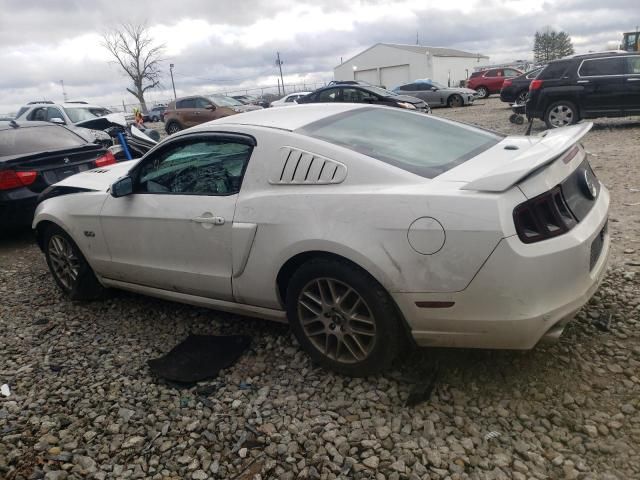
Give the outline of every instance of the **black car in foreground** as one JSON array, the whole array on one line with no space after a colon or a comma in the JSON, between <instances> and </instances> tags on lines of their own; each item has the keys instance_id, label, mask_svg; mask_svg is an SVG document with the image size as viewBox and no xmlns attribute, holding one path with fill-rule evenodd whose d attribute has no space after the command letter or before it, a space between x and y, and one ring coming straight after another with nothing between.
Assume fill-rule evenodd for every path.
<instances>
[{"instance_id":1,"label":"black car in foreground","mask_svg":"<svg viewBox=\"0 0 640 480\"><path fill-rule=\"evenodd\" d=\"M533 79L535 79L544 67L540 67L517 77L505 79L500 94L500 100L511 104L515 103L520 104L524 104L527 98L530 84Z\"/></svg>"},{"instance_id":2,"label":"black car in foreground","mask_svg":"<svg viewBox=\"0 0 640 480\"><path fill-rule=\"evenodd\" d=\"M348 84L336 84L321 88L310 94L297 100L298 104L309 103L323 103L334 102L357 103L367 103L402 108L425 113L430 113L429 105L421 99L415 97L397 94L379 87Z\"/></svg>"},{"instance_id":3,"label":"black car in foreground","mask_svg":"<svg viewBox=\"0 0 640 480\"><path fill-rule=\"evenodd\" d=\"M116 162L115 157L104 147L88 142L67 128L47 122L11 122L0 122L0 232L22 227L30 226L40 193L53 184L73 174L98 167L102 167Z\"/></svg>"},{"instance_id":4,"label":"black car in foreground","mask_svg":"<svg viewBox=\"0 0 640 480\"><path fill-rule=\"evenodd\" d=\"M620 117L640 114L640 52L619 52L615 51L579 55L550 62L530 84L528 99L526 105L526 113L528 117L542 119L551 128L574 124L583 119L602 117Z\"/></svg>"}]
</instances>

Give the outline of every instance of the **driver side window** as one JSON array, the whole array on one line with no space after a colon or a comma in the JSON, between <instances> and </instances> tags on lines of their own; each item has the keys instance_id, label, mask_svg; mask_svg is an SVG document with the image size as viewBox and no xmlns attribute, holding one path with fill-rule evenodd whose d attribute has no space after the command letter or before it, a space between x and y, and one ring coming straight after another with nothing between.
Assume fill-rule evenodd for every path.
<instances>
[{"instance_id":1,"label":"driver side window","mask_svg":"<svg viewBox=\"0 0 640 480\"><path fill-rule=\"evenodd\" d=\"M244 172L252 151L252 147L246 144L225 140L193 140L172 146L168 149L158 153L142 166L138 173L137 193L175 194L188 195L213 195L220 196L238 193Z\"/></svg>"},{"instance_id":2,"label":"driver side window","mask_svg":"<svg viewBox=\"0 0 640 480\"><path fill-rule=\"evenodd\" d=\"M212 103L206 99L202 98L197 98L196 101L196 108L203 109L205 109L212 106Z\"/></svg>"}]
</instances>

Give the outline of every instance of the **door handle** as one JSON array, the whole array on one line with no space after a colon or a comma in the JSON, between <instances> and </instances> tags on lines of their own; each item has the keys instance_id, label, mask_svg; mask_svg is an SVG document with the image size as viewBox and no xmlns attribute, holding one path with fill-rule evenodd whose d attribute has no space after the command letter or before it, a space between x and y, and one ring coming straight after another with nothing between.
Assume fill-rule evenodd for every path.
<instances>
[{"instance_id":1,"label":"door handle","mask_svg":"<svg viewBox=\"0 0 640 480\"><path fill-rule=\"evenodd\" d=\"M640 82L640 78L628 78L627 81L630 82Z\"/></svg>"},{"instance_id":2,"label":"door handle","mask_svg":"<svg viewBox=\"0 0 640 480\"><path fill-rule=\"evenodd\" d=\"M211 217L197 217L192 219L193 222L203 224L219 225L223 225L225 223L225 219L223 217L217 216L213 216Z\"/></svg>"},{"instance_id":3,"label":"door handle","mask_svg":"<svg viewBox=\"0 0 640 480\"><path fill-rule=\"evenodd\" d=\"M582 84L589 83L591 82L588 80L579 80L576 82Z\"/></svg>"}]
</instances>

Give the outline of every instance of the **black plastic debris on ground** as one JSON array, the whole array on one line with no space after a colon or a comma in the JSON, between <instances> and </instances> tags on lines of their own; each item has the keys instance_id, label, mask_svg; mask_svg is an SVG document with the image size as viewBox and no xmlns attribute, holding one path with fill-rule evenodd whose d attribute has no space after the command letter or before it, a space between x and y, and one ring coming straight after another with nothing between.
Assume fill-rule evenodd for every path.
<instances>
[{"instance_id":1,"label":"black plastic debris on ground","mask_svg":"<svg viewBox=\"0 0 640 480\"><path fill-rule=\"evenodd\" d=\"M198 335L191 335L162 357L148 361L149 367L155 375L171 382L182 383L194 383L199 381L216 377L219 371L233 365L250 345L251 340L249 336L238 335L226 336Z\"/></svg>"}]
</instances>

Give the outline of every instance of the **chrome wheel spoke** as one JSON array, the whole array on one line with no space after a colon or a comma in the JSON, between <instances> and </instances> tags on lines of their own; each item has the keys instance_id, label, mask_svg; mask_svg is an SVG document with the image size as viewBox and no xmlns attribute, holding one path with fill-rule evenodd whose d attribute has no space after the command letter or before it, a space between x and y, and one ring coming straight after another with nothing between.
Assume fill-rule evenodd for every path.
<instances>
[{"instance_id":1,"label":"chrome wheel spoke","mask_svg":"<svg viewBox=\"0 0 640 480\"><path fill-rule=\"evenodd\" d=\"M78 278L81 266L81 261L76 255L72 246L67 239L59 235L53 235L49 242L48 252L53 274L66 289L71 289L74 283Z\"/></svg>"}]
</instances>

